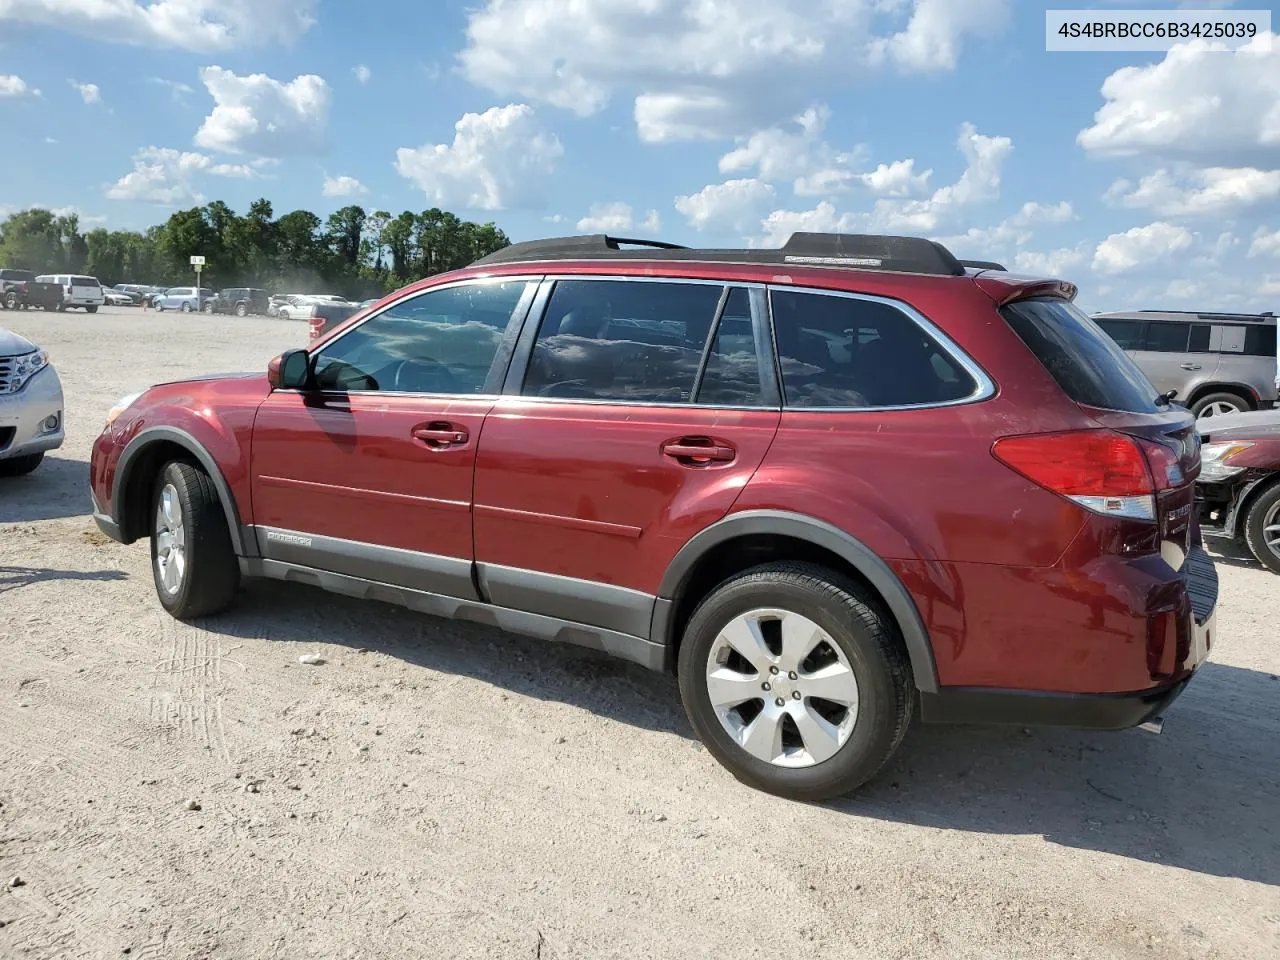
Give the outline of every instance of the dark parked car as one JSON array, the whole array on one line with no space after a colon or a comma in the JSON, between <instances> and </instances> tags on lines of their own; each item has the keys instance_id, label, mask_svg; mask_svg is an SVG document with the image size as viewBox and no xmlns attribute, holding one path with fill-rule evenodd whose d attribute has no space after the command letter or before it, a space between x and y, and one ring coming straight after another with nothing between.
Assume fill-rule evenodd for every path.
<instances>
[{"instance_id":1,"label":"dark parked car","mask_svg":"<svg viewBox=\"0 0 1280 960\"><path fill-rule=\"evenodd\" d=\"M59 283L38 281L32 271L8 268L0 269L0 308L13 310L39 307L51 311L60 309L63 302L63 288Z\"/></svg>"},{"instance_id":2,"label":"dark parked car","mask_svg":"<svg viewBox=\"0 0 1280 960\"><path fill-rule=\"evenodd\" d=\"M1280 409L1236 414L1224 414L1202 423L1202 468L1199 480L1201 522L1206 531L1232 539L1248 549L1259 562L1273 572L1280 573Z\"/></svg>"},{"instance_id":3,"label":"dark parked car","mask_svg":"<svg viewBox=\"0 0 1280 960\"><path fill-rule=\"evenodd\" d=\"M121 543L148 538L159 604L177 618L213 616L231 605L243 576L284 579L600 650L676 675L691 724L713 755L745 783L791 798L821 799L850 791L875 774L896 750L915 711L928 721L1039 723L1117 729L1152 721L1181 693L1215 640L1216 571L1201 542L1193 501L1201 454L1191 413L1159 396L1122 350L1074 302L1074 285L965 267L940 245L916 238L797 234L780 250L695 250L594 236L514 244L464 269L416 283L267 364L264 373L160 385L122 403L94 445L90 471L96 523Z\"/></svg>"},{"instance_id":4,"label":"dark parked car","mask_svg":"<svg viewBox=\"0 0 1280 960\"><path fill-rule=\"evenodd\" d=\"M269 296L265 290L257 288L229 288L221 291L204 305L204 312L230 314L242 317L252 314L257 315L266 315L268 310Z\"/></svg>"}]
</instances>

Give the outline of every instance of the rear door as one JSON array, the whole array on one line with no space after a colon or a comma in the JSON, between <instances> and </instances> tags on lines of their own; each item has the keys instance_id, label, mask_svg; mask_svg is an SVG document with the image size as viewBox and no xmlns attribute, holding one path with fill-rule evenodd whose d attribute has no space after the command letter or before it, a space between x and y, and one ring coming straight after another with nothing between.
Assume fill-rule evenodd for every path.
<instances>
[{"instance_id":1,"label":"rear door","mask_svg":"<svg viewBox=\"0 0 1280 960\"><path fill-rule=\"evenodd\" d=\"M99 281L92 277L80 276L69 276L68 281L69 298L80 304L93 305L100 305L106 301Z\"/></svg>"},{"instance_id":2,"label":"rear door","mask_svg":"<svg viewBox=\"0 0 1280 960\"><path fill-rule=\"evenodd\" d=\"M472 583L472 474L482 425L497 396L517 326L533 297L536 282L521 278L496 282L474 281L438 287L405 297L317 349L312 355L316 385L311 391L275 390L260 407L255 421L252 454L253 509L264 559L452 597L478 599Z\"/></svg>"},{"instance_id":3,"label":"rear door","mask_svg":"<svg viewBox=\"0 0 1280 960\"><path fill-rule=\"evenodd\" d=\"M655 596L670 558L696 532L725 515L762 460L775 435L781 415L768 346L762 338L763 290L757 287L700 281L566 277L547 281L525 329L502 398L486 420L477 459L474 516L478 575L493 603L646 638Z\"/></svg>"},{"instance_id":4,"label":"rear door","mask_svg":"<svg viewBox=\"0 0 1280 960\"><path fill-rule=\"evenodd\" d=\"M1176 391L1177 399L1185 401L1198 383L1213 377L1217 366L1217 355L1208 351L1206 339L1208 325L1174 321L1149 321L1145 324L1141 348L1130 354L1160 394ZM1199 349L1193 353L1191 348L1193 331Z\"/></svg>"}]
</instances>

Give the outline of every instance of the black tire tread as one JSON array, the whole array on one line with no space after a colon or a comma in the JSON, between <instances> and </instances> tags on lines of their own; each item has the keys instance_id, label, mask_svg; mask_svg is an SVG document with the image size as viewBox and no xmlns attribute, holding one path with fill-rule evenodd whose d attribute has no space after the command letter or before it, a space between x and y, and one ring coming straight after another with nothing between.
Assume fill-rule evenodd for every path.
<instances>
[{"instance_id":1,"label":"black tire tread","mask_svg":"<svg viewBox=\"0 0 1280 960\"><path fill-rule=\"evenodd\" d=\"M746 585L777 586L781 580L825 599L857 620L870 638L881 668L888 674L895 697L891 735L877 757L862 766L856 778L818 785L809 789L779 788L751 777L738 777L751 786L796 800L821 801L850 793L876 776L898 749L908 730L915 710L916 691L908 656L895 623L879 604L866 596L866 588L836 571L818 564L800 561L780 561L761 564L736 574L710 590L693 611L688 623L694 624L705 607L729 589L738 589ZM681 674L690 666L682 655L680 661ZM688 649L682 644L681 654Z\"/></svg>"},{"instance_id":2,"label":"black tire tread","mask_svg":"<svg viewBox=\"0 0 1280 960\"><path fill-rule=\"evenodd\" d=\"M1261 564L1273 573L1280 574L1280 558L1267 548L1265 541L1264 521L1267 512L1280 498L1280 482L1276 482L1264 490L1252 500L1245 517L1244 528L1245 541L1251 553Z\"/></svg>"},{"instance_id":3,"label":"black tire tread","mask_svg":"<svg viewBox=\"0 0 1280 960\"><path fill-rule=\"evenodd\" d=\"M174 474L180 482L176 484L184 515L184 525L187 529L188 568L186 581L173 602L168 602L157 583L157 591L163 605L176 619L186 620L213 615L227 609L238 591L240 579L239 563L232 544L223 507L213 482L203 469L184 461L170 461L160 472L152 497L152 516L156 499L167 478Z\"/></svg>"}]
</instances>

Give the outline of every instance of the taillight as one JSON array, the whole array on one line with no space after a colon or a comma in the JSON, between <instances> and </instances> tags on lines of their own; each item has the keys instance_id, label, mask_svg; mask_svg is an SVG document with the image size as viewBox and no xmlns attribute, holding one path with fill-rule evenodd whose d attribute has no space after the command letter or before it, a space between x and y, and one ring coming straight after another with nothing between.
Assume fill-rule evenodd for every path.
<instances>
[{"instance_id":1,"label":"taillight","mask_svg":"<svg viewBox=\"0 0 1280 960\"><path fill-rule=\"evenodd\" d=\"M1154 521L1156 516L1155 487L1147 460L1137 440L1126 435L1106 430L1086 430L1061 433L1008 437L997 440L992 449L993 456L1035 483L1074 502L1088 510L1105 516Z\"/></svg>"},{"instance_id":2,"label":"taillight","mask_svg":"<svg viewBox=\"0 0 1280 960\"><path fill-rule=\"evenodd\" d=\"M1149 464L1157 492L1182 486L1186 479L1177 452L1164 444L1141 440L1139 442Z\"/></svg>"}]
</instances>

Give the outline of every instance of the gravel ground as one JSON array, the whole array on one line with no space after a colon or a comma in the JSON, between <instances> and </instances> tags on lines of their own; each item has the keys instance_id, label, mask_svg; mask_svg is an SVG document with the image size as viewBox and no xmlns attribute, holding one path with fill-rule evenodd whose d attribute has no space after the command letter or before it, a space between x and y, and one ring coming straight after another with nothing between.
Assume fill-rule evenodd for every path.
<instances>
[{"instance_id":1,"label":"gravel ground","mask_svg":"<svg viewBox=\"0 0 1280 960\"><path fill-rule=\"evenodd\" d=\"M306 338L305 324L260 319L204 321L114 308L96 314L0 313L0 321L47 347L66 385L69 442L31 477L0 485L0 956L6 958L539 957L1210 958L1280 957L1280 646L1274 626L1280 579L1239 558L1221 558L1220 641L1203 673L1171 711L1163 734L915 727L893 765L855 799L816 807L785 802L738 786L689 735L672 680L593 655L283 584L250 584L234 613L193 626L172 621L155 602L145 546L122 547L99 536L88 515L87 462L92 439L117 396L186 373L262 368L271 355ZM298 658L315 652L329 662L307 667Z\"/></svg>"}]
</instances>

